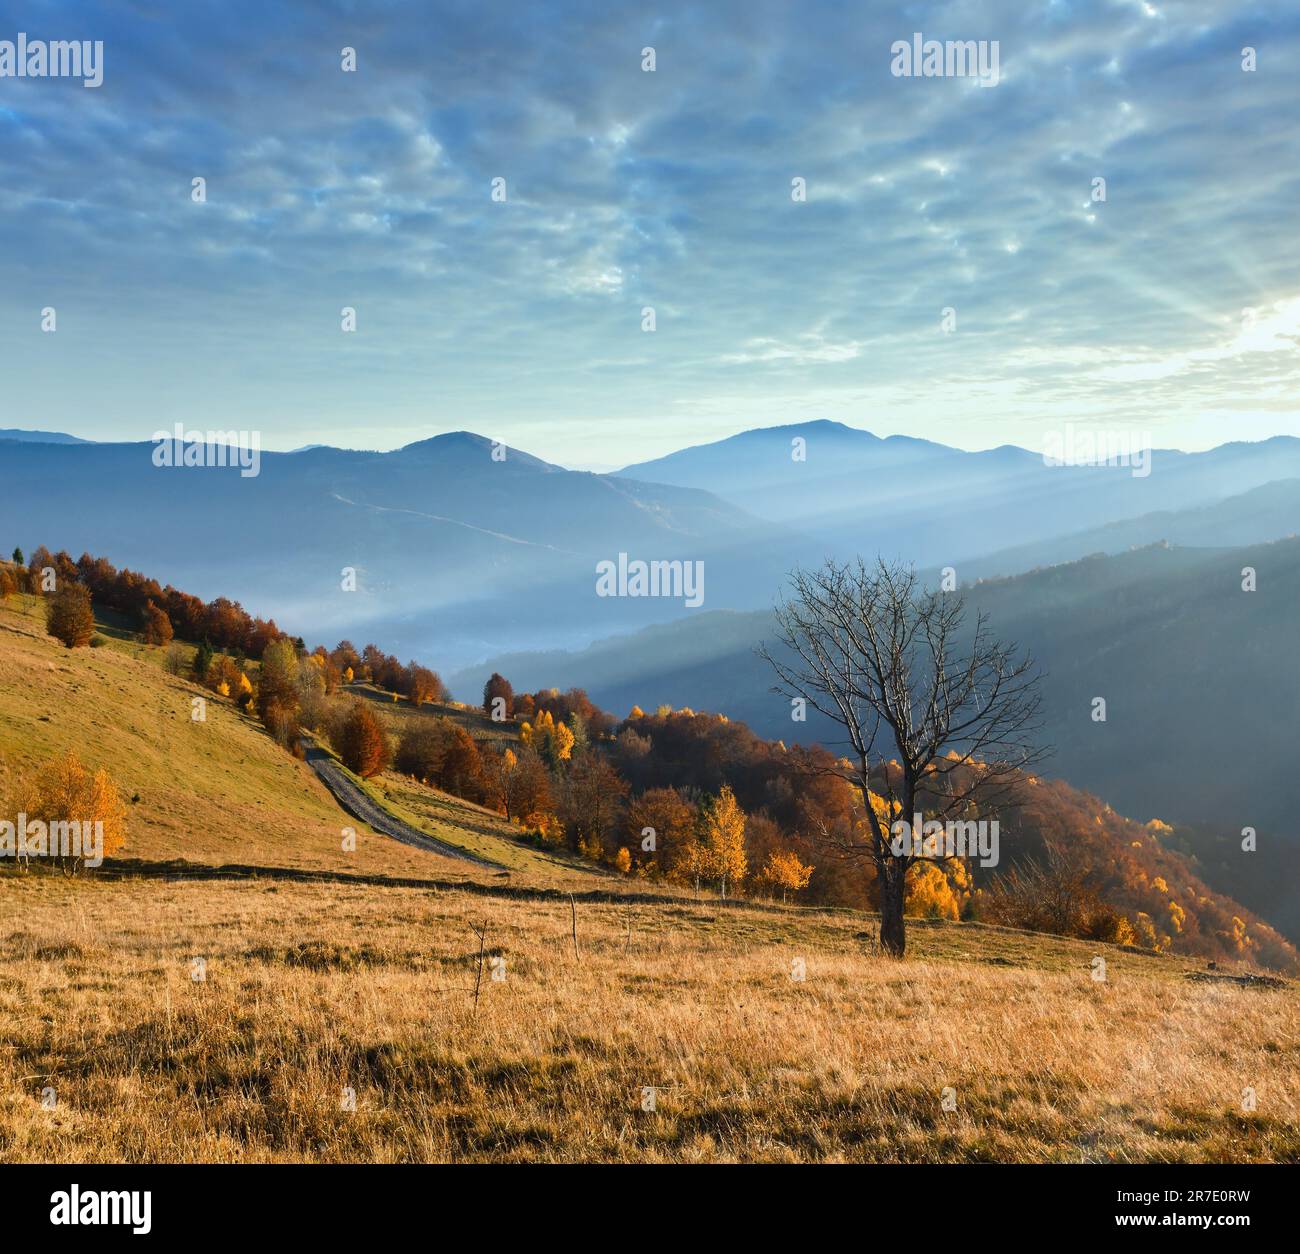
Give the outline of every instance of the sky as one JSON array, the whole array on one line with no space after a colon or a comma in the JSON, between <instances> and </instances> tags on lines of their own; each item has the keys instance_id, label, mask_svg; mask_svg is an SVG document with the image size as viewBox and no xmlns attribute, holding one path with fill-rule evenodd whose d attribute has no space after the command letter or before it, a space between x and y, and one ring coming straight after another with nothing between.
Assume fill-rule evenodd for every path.
<instances>
[{"instance_id":1,"label":"sky","mask_svg":"<svg viewBox=\"0 0 1300 1254\"><path fill-rule=\"evenodd\" d=\"M46 3L0 4L0 38L103 40L103 81L0 77L0 426L61 430L89 438L146 440L159 428L257 431L264 449L319 443L384 449L464 428L571 467L618 467L753 427L823 418L975 449L1013 442L1033 449L1064 422L1148 436L1155 446L1194 449L1300 431L1300 9L1288 3L770 3L524 3L520 0L417 3ZM893 44L923 39L997 41L999 78L895 76Z\"/></svg>"}]
</instances>

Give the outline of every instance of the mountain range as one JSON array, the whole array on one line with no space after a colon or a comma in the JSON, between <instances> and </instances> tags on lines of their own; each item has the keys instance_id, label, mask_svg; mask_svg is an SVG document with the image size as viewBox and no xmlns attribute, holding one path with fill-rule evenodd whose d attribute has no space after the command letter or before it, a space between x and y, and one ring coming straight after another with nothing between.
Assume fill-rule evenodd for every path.
<instances>
[{"instance_id":1,"label":"mountain range","mask_svg":"<svg viewBox=\"0 0 1300 1254\"><path fill-rule=\"evenodd\" d=\"M1239 898L1298 937L1300 904L1290 900L1278 850L1299 844L1300 791L1289 761L1300 692L1293 659L1300 584L1300 518L1300 439L1229 444L1201 453L1152 450L1147 467L1046 465L1043 456L1010 446L974 453L823 421L756 430L608 474L573 471L468 432L445 433L388 453L318 447L262 455L254 478L229 468L155 467L152 443L91 443L37 432L0 440L0 544L99 552L204 597L231 595L316 644L352 636L445 670L457 695L473 700L492 669L506 673L518 688L580 686L613 711L667 704L717 710L785 740L834 740L825 724L794 724L752 648L770 632L769 612L792 567L861 554L912 561L933 584L946 566L1003 637L1025 644L1045 667L1045 738L1057 751L1048 771L1096 793L1125 813L1186 824ZM691 610L680 597L597 596L596 563L619 558L703 563L704 606ZM1237 834L1248 826L1260 832L1260 852L1243 864ZM1095 696L1109 703L1105 725L1089 717ZM1256 570L1257 591L1242 591L1244 568Z\"/></svg>"},{"instance_id":2,"label":"mountain range","mask_svg":"<svg viewBox=\"0 0 1300 1254\"><path fill-rule=\"evenodd\" d=\"M0 441L0 534L22 544L97 550L109 539L116 558L206 596L234 595L269 612L290 631L383 636L397 652L428 657L451 669L518 648L580 648L599 639L700 614L677 597L598 597L595 563L619 559L703 562L704 610L769 608L789 569L831 556L882 555L930 567L952 566L963 582L1165 539L1182 544L1245 543L1276 538L1299 528L1300 440L1287 437L1190 454L1154 450L1145 476L1125 466L1047 466L1040 455L1010 445L978 453L819 421L751 431L610 474L573 471L467 432L445 433L387 453L319 447L260 455L260 474L246 478L235 469L155 467L150 443L68 443L69 437L32 432Z\"/></svg>"}]
</instances>

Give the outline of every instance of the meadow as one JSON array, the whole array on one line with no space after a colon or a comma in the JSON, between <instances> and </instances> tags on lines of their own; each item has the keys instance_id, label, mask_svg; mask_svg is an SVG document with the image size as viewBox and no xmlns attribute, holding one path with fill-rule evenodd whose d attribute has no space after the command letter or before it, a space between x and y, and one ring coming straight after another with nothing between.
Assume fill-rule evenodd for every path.
<instances>
[{"instance_id":1,"label":"meadow","mask_svg":"<svg viewBox=\"0 0 1300 1254\"><path fill-rule=\"evenodd\" d=\"M425 829L506 864L493 870L361 832L355 852L340 849L339 831L349 823L314 775L230 705L212 700L205 724L188 718L194 687L126 637L70 652L45 637L30 606L0 608L0 742L5 778L66 747L113 772L131 803L128 848L94 875L0 872L0 1161L645 1161L650 1162L1293 1161L1300 1157L1300 1005L1293 984L1241 984L1194 961L982 925L915 920L906 961L879 956L871 914L752 901L729 903L645 883L528 844L496 814L389 773L367 783L373 794Z\"/></svg>"}]
</instances>

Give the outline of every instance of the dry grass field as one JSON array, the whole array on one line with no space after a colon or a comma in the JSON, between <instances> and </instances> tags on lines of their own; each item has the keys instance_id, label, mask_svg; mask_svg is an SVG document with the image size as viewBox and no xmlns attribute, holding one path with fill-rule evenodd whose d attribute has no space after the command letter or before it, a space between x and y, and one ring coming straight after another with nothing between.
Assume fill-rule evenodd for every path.
<instances>
[{"instance_id":1,"label":"dry grass field","mask_svg":"<svg viewBox=\"0 0 1300 1254\"><path fill-rule=\"evenodd\" d=\"M1111 952L1104 984L1090 977L1094 947L958 924L914 929L914 956L902 964L871 956L858 936L863 920L846 914L645 903L579 903L575 954L568 901L366 885L241 882L73 882L33 877L0 885L0 1157L7 1161L113 1160L472 1161L1224 1161L1293 1160L1300 1156L1300 1006L1293 992L1191 982L1178 962ZM1242 1112L1243 1088L1256 1090L1257 1110Z\"/></svg>"},{"instance_id":2,"label":"dry grass field","mask_svg":"<svg viewBox=\"0 0 1300 1254\"><path fill-rule=\"evenodd\" d=\"M1300 998L1295 990L1192 980L1192 963L972 924L913 924L906 962L874 956L869 915L667 898L638 891L636 883L527 847L496 815L390 775L372 782L374 793L424 829L506 862L504 873L437 856L364 832L354 854L339 848L344 817L316 778L228 705L211 700L206 724L189 723L190 684L164 674L156 654L124 640L69 653L45 638L30 606L0 607L0 781L68 746L112 772L132 802L125 863L82 878L0 871L0 1161L1294 1161L1300 1158ZM1106 958L1106 980L1092 978L1095 957Z\"/></svg>"}]
</instances>

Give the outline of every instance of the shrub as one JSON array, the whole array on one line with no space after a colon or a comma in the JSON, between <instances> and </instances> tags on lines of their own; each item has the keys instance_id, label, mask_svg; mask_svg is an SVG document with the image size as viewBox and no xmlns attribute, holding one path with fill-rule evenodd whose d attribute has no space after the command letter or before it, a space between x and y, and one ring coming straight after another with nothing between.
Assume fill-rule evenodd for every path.
<instances>
[{"instance_id":1,"label":"shrub","mask_svg":"<svg viewBox=\"0 0 1300 1254\"><path fill-rule=\"evenodd\" d=\"M58 639L68 648L80 647L88 645L94 632L94 622L89 591L79 584L68 582L46 602L48 633Z\"/></svg>"}]
</instances>

